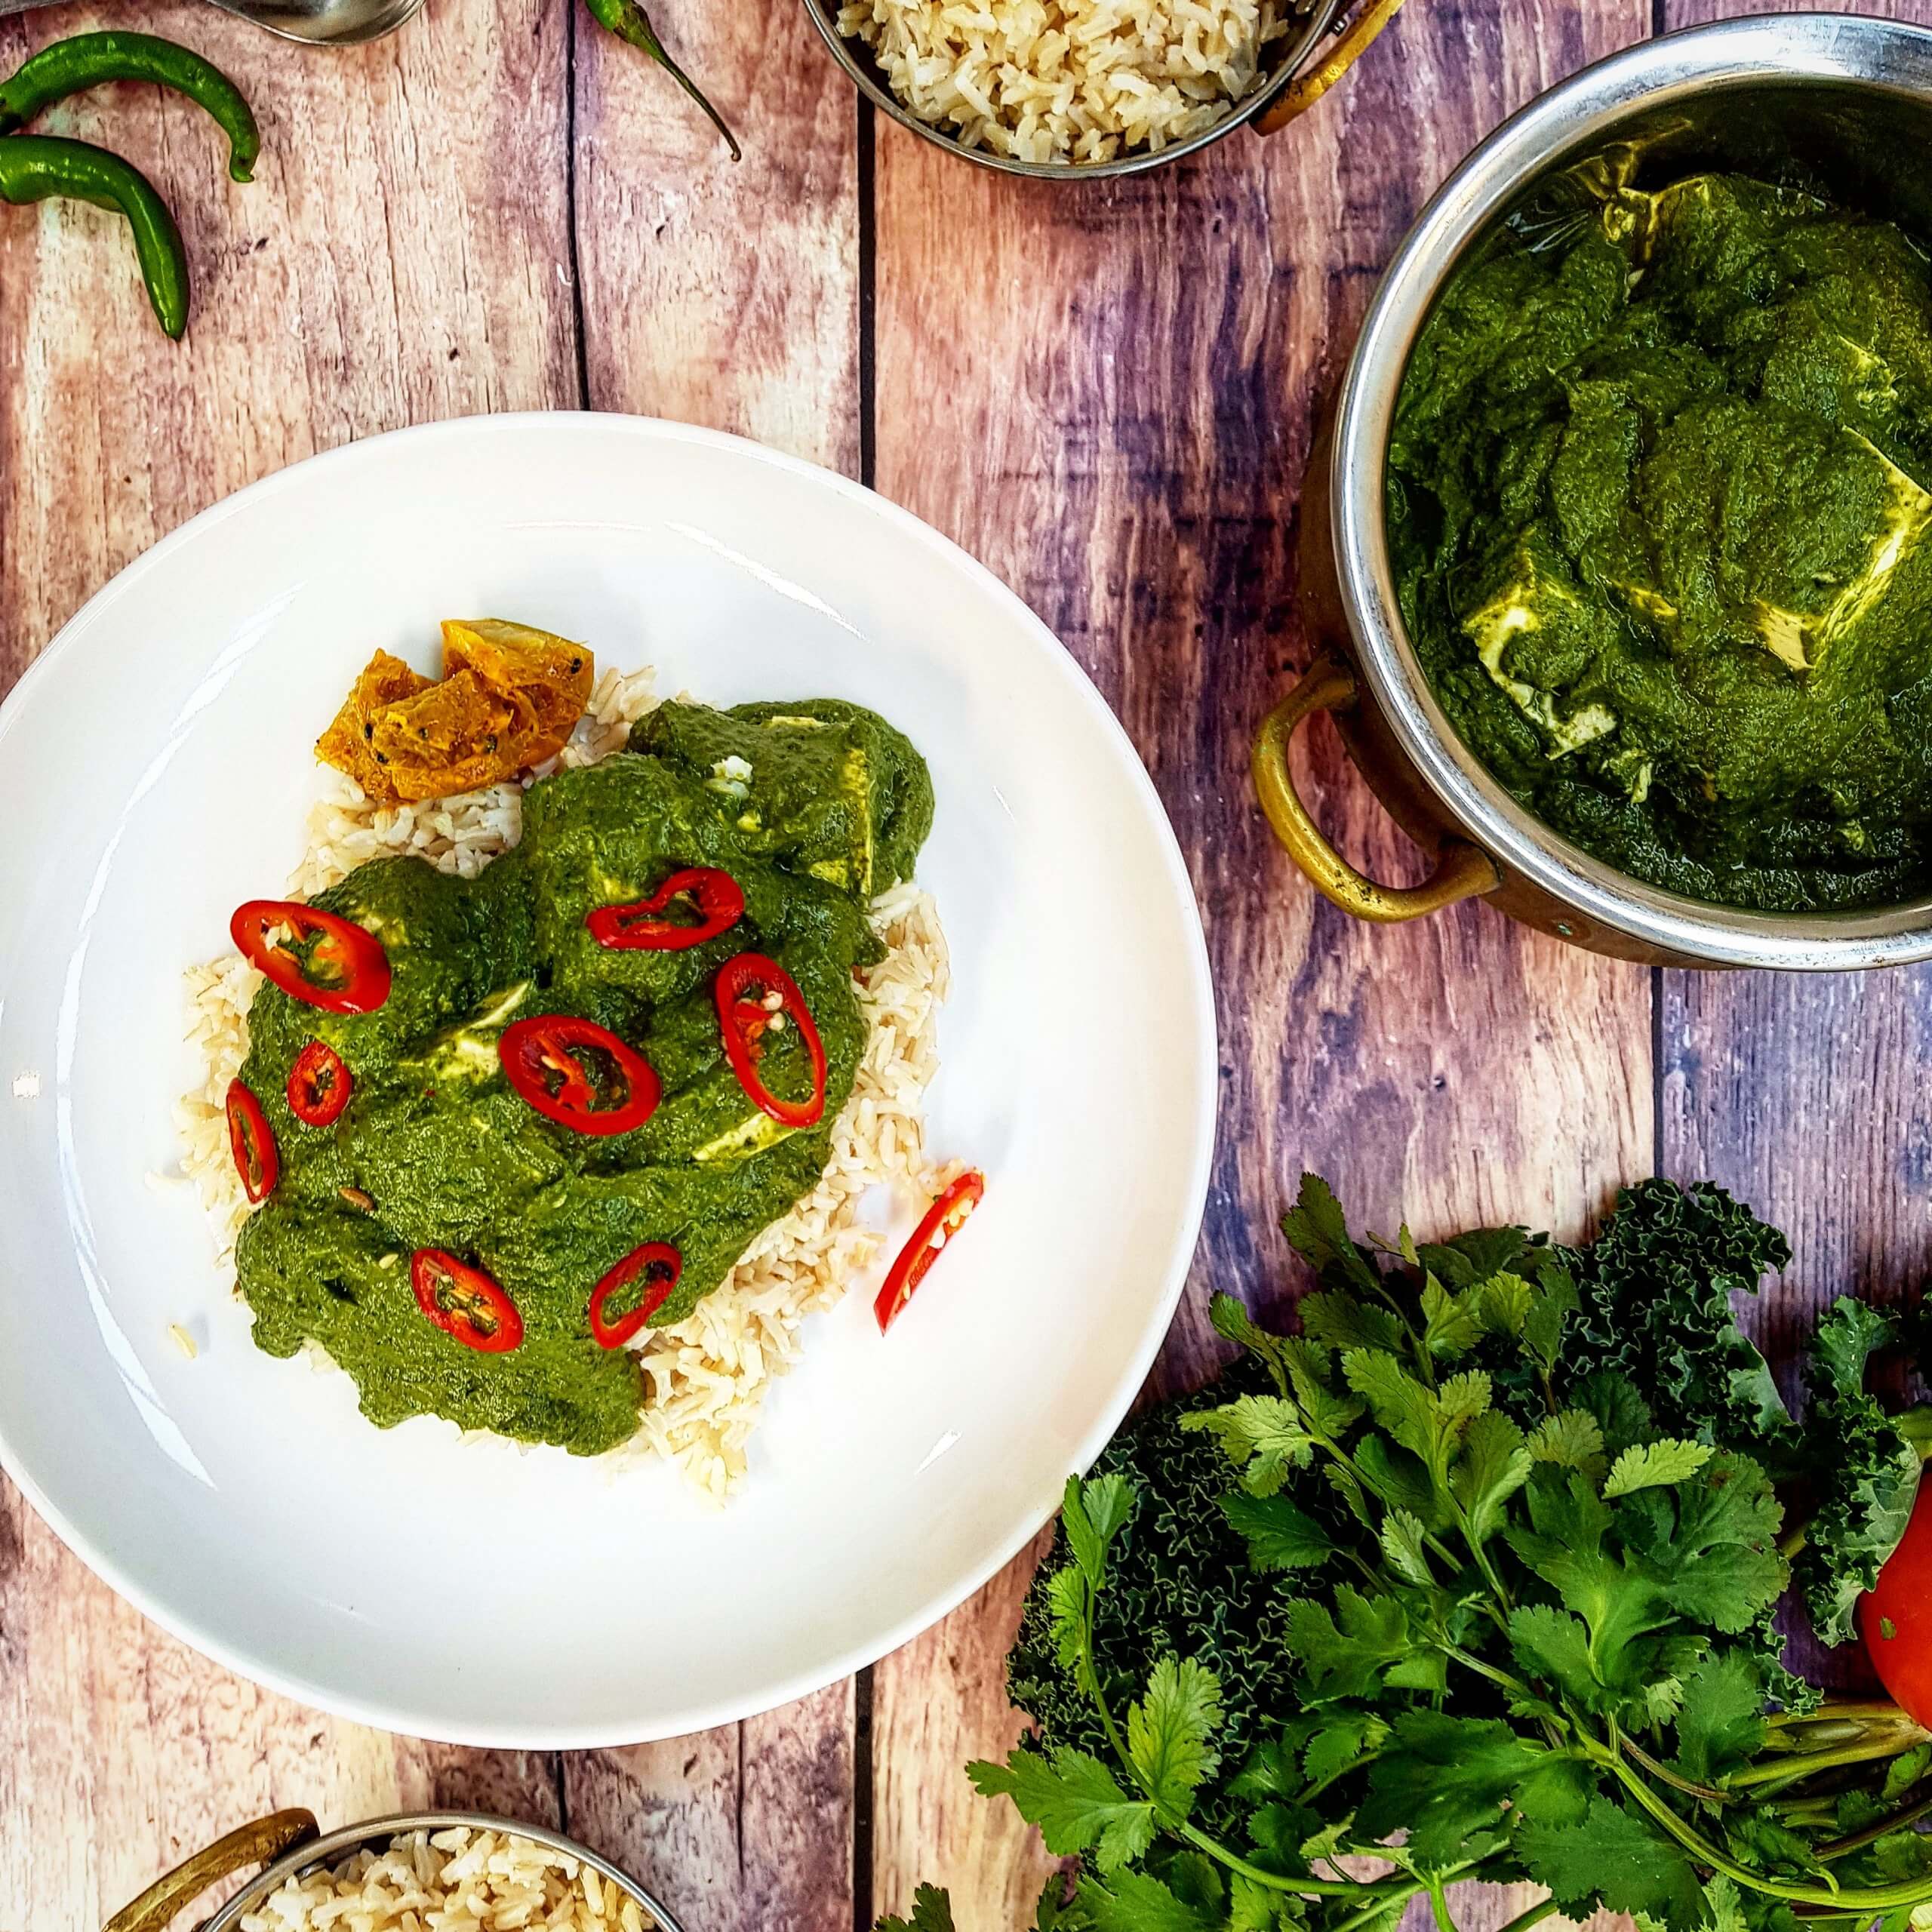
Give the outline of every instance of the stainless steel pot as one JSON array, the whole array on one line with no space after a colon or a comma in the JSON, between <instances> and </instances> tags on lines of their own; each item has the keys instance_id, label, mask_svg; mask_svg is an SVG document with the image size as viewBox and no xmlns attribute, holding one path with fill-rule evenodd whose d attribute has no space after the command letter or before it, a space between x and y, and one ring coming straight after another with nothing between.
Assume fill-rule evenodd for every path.
<instances>
[{"instance_id":1,"label":"stainless steel pot","mask_svg":"<svg viewBox=\"0 0 1932 1932\"><path fill-rule=\"evenodd\" d=\"M965 146L950 133L918 119L900 101L864 43L840 33L837 23L842 0L803 0L808 15L838 65L872 105L921 138L980 167L1010 174L1063 181L1136 174L1168 165L1198 152L1242 125L1251 124L1263 135L1275 133L1307 109L1337 82L1398 11L1405 0L1365 0L1349 18L1350 0L1304 0L1289 33L1269 49L1267 75L1224 119L1201 133L1156 152L1137 152L1106 162L1072 164L1028 162Z\"/></svg>"},{"instance_id":2,"label":"stainless steel pot","mask_svg":"<svg viewBox=\"0 0 1932 1932\"><path fill-rule=\"evenodd\" d=\"M1836 915L1770 915L1696 901L1635 881L1564 840L1519 805L1462 744L1431 693L1398 612L1383 517L1386 453L1398 387L1417 334L1446 280L1473 245L1555 172L1626 143L1638 149L1641 180L1666 180L1712 165L1767 175L1798 169L1841 199L1932 242L1932 33L1875 18L1816 14L1738 19L1650 42L1608 59L1540 97L1480 145L1432 199L1392 261L1370 307L1327 429L1317 442L1303 498L1302 595L1318 662L1264 725L1254 755L1257 786L1274 829L1317 888L1356 916L1389 922L1479 895L1525 923L1601 952L1658 963L1842 971L1932 957L1932 897L1878 911ZM1315 711L1333 712L1354 761L1392 814L1437 863L1431 878L1414 889L1382 888L1349 865L1324 838L1295 793L1286 761L1288 738Z\"/></svg>"},{"instance_id":3,"label":"stainless steel pot","mask_svg":"<svg viewBox=\"0 0 1932 1932\"><path fill-rule=\"evenodd\" d=\"M636 1901L661 1932L682 1932L676 1918L636 1881L585 1847L549 1830L475 1814L446 1812L408 1814L375 1820L323 1835L312 1813L291 1808L243 1826L191 1857L115 1915L103 1932L163 1932L191 1900L246 1867L262 1863L264 1868L200 1925L197 1932L233 1932L244 1914L254 1910L288 1879L343 1860L365 1848L385 1849L395 1838L415 1832L435 1832L454 1827L509 1832L568 1854L596 1871L603 1881Z\"/></svg>"}]
</instances>

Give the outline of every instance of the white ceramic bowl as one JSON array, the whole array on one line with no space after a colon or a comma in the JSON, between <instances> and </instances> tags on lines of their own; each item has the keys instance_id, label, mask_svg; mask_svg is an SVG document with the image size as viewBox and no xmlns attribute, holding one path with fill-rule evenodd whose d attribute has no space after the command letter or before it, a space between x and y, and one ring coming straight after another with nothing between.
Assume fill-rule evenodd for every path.
<instances>
[{"instance_id":1,"label":"white ceramic bowl","mask_svg":"<svg viewBox=\"0 0 1932 1932\"><path fill-rule=\"evenodd\" d=\"M1014 595L931 529L843 479L733 438L641 420L561 414L476 419L380 437L300 465L240 494L162 542L85 607L0 711L0 1461L75 1552L147 1614L223 1663L300 1699L380 1726L481 1746L565 1748L642 1740L715 1725L802 1694L878 1657L954 1607L1025 1544L1124 1413L1166 1330L1195 1244L1211 1152L1215 1054L1211 991L1197 911L1171 832L1125 735L1076 665ZM309 746L375 646L431 664L439 618L513 615L590 641L605 663L658 666L662 687L715 702L827 694L873 704L909 732L932 762L939 816L919 875L937 896L954 957L930 1149L986 1170L987 1202L885 1342L872 1322L876 1269L808 1331L804 1364L770 1401L741 1497L721 1515L694 1500L675 1472L469 1441L432 1418L380 1433L358 1417L349 1380L256 1352L190 1194L147 1178L176 1164L170 1106L196 1072L183 1035L182 969L223 951L232 907L284 884L318 781Z\"/></svg>"}]
</instances>

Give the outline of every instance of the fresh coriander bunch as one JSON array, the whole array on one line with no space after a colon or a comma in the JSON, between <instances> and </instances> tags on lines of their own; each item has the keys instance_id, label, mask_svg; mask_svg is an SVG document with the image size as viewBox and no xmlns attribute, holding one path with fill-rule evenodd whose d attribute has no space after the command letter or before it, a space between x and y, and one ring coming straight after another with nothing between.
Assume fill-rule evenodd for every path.
<instances>
[{"instance_id":1,"label":"fresh coriander bunch","mask_svg":"<svg viewBox=\"0 0 1932 1932\"><path fill-rule=\"evenodd\" d=\"M1510 1229L1433 1247L1352 1239L1327 1187L1311 1178L1284 1227L1320 1276L1293 1337L1267 1333L1224 1296L1213 1315L1251 1362L1245 1392L1158 1418L1151 1431L1213 1450L1225 1475L1211 1524L1188 1519L1179 1564L1172 1487L1205 1514L1201 1465L1190 1457L1137 1456L1146 1424L1095 1478L1068 1486L1062 1561L1042 1574L1016 1658L1015 1686L1050 1706L1042 1745L971 1770L982 1791L1010 1795L1054 1850L1084 1860L1072 1897L1051 1887L1038 1924L1112 1932L1370 1932L1423 1899L1445 1929L1466 1881L1531 1881L1552 1895L1518 1922L1607 1907L1678 1932L1797 1924L1817 1918L1898 1927L1932 1901L1932 1843L1911 1828L1932 1803L1932 1736L1888 1703L1830 1703L1783 1669L1773 1620L1792 1580L1783 1507L1767 1463L1821 1494L1805 1543L1827 1613L1849 1608L1902 1531L1918 1478L1916 1452L1863 1386L1869 1355L1890 1337L1887 1318L1846 1302L1822 1326L1812 1361L1810 1425L1795 1424L1729 1314L1729 1296L1783 1255L1778 1239L1716 1189L1633 1189L1591 1249L1566 1252ZM949 1923L942 1897L922 1892L912 1926L934 1932Z\"/></svg>"}]
</instances>

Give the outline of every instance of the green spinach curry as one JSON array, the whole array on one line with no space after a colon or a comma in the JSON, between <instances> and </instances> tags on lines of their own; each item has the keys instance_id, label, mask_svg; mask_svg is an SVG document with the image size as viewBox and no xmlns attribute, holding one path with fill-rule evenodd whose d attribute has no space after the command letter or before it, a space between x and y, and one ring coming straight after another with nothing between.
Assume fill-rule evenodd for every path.
<instances>
[{"instance_id":1,"label":"green spinach curry","mask_svg":"<svg viewBox=\"0 0 1932 1932\"><path fill-rule=\"evenodd\" d=\"M672 703L638 723L626 752L540 780L525 795L521 843L468 880L408 857L369 863L313 900L312 918L380 942L387 989L371 1011L334 1011L270 983L253 1003L242 1097L271 1155L265 1198L240 1235L237 1270L260 1347L283 1357L314 1341L357 1382L364 1414L385 1427L418 1413L588 1454L633 1435L644 1389L635 1355L608 1340L654 1282L675 1284L648 1317L653 1326L678 1321L724 1278L755 1236L817 1184L865 1041L854 977L883 955L867 919L869 899L910 874L933 819L925 764L906 738L870 712L829 700L715 710ZM603 1094L573 1094L569 1078L587 1071L632 1109L598 1111ZM755 1064L735 1065L728 1033L748 1014ZM680 877L703 886L690 900L654 902ZM638 1251L675 1260L622 1279ZM497 1300L479 1304L463 1287L475 1269ZM319 1089L288 1083L305 1051L303 1076L328 1067ZM697 937L715 900L728 915L713 937ZM529 1078L509 1043L534 1034ZM420 1260L442 1257L426 1299ZM788 976L797 998L764 990ZM611 1038L609 1054L568 1042Z\"/></svg>"},{"instance_id":2,"label":"green spinach curry","mask_svg":"<svg viewBox=\"0 0 1932 1932\"><path fill-rule=\"evenodd\" d=\"M1573 171L1451 280L1420 336L1401 391L1388 467L1389 527L1403 617L1434 691L1463 739L1518 800L1580 846L1639 878L1697 897L1776 912L1846 909L1889 903L1927 890L1932 803L1932 267L1900 229L1759 180L1706 174L1641 193L1623 156Z\"/></svg>"}]
</instances>

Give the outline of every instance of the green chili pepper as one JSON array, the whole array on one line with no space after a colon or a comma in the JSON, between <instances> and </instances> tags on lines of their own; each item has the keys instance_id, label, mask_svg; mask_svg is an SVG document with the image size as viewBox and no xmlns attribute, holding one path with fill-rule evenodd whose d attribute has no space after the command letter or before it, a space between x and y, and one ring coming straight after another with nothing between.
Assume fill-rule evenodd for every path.
<instances>
[{"instance_id":1,"label":"green chili pepper","mask_svg":"<svg viewBox=\"0 0 1932 1932\"><path fill-rule=\"evenodd\" d=\"M122 214L130 224L145 286L160 325L169 337L179 340L186 325L189 302L188 263L179 230L165 202L146 177L125 161L97 146L73 140L15 134L0 138L0 200L20 205L57 197L79 199Z\"/></svg>"},{"instance_id":2,"label":"green chili pepper","mask_svg":"<svg viewBox=\"0 0 1932 1932\"><path fill-rule=\"evenodd\" d=\"M703 112L725 140L734 161L742 160L742 152L728 125L705 95L666 51L638 0L586 0L590 11L598 23L627 43L638 48L663 66Z\"/></svg>"},{"instance_id":3,"label":"green chili pepper","mask_svg":"<svg viewBox=\"0 0 1932 1932\"><path fill-rule=\"evenodd\" d=\"M261 146L258 126L245 97L224 74L197 53L170 41L139 32L108 31L82 34L56 42L29 58L10 79L0 85L0 137L11 134L48 107L86 89L112 82L149 82L178 92L205 108L227 136L231 146L229 172L236 182L248 182Z\"/></svg>"}]
</instances>

